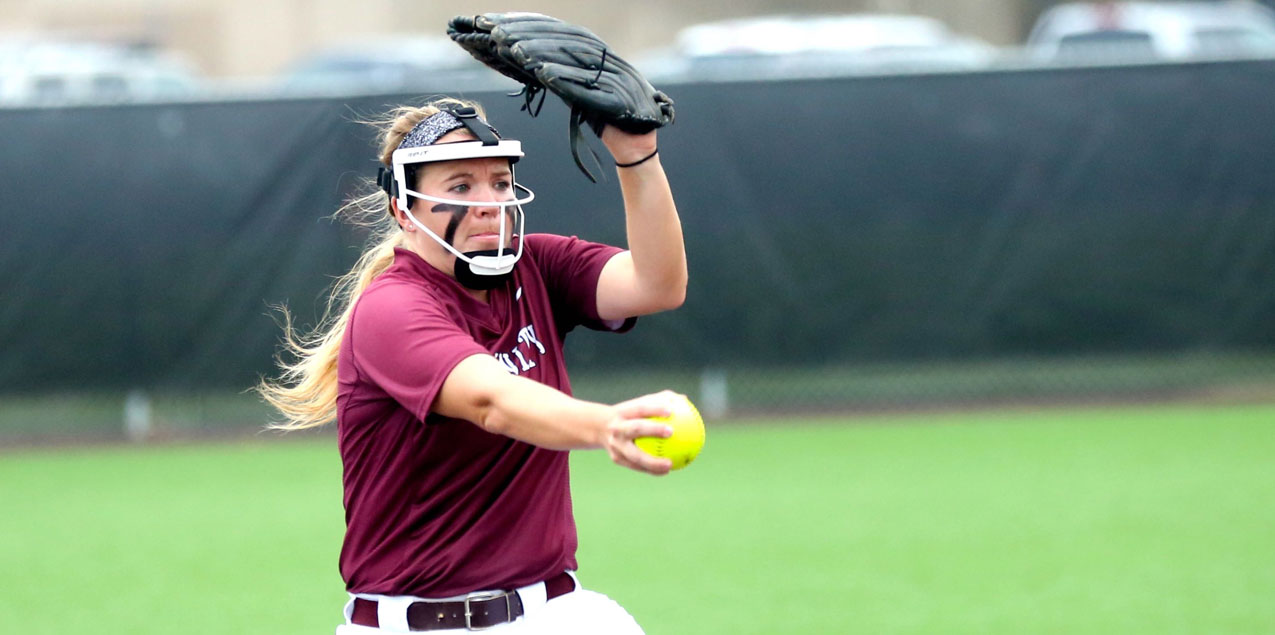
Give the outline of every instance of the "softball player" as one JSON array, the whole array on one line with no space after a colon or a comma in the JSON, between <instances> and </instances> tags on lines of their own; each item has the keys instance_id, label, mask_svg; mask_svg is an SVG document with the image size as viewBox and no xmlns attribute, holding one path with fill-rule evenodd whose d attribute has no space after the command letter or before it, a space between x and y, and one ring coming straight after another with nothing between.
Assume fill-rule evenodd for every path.
<instances>
[{"instance_id":1,"label":"softball player","mask_svg":"<svg viewBox=\"0 0 1275 635\"><path fill-rule=\"evenodd\" d=\"M299 362L285 366L281 380L262 385L262 394L286 416L285 430L309 427L337 418L347 527L339 564L350 596L338 634L492 629L504 633L641 633L639 626L620 606L603 595L582 589L575 575L577 541L568 480L568 450L604 447L616 464L649 474L667 474L671 462L644 454L632 441L639 436L669 436L669 428L645 418L667 414L666 394L653 394L612 406L573 399L563 357L564 336L577 326L623 333L641 316L681 305L688 277L679 217L656 150L656 133L629 134L607 126L601 139L616 161L627 221L628 250L557 235L525 234L523 208L535 195L513 177L523 150L518 141L503 139L483 118L477 104L445 99L424 107L398 109L383 134L381 191L354 202L348 211L375 214L385 221L384 234L337 287L333 305L344 309L328 328L305 338L285 334Z\"/></svg>"}]
</instances>

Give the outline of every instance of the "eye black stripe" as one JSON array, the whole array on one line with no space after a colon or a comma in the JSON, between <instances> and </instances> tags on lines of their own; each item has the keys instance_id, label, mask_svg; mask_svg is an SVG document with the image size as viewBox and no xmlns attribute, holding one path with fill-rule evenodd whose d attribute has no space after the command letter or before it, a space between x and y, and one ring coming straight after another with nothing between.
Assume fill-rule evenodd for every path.
<instances>
[{"instance_id":1,"label":"eye black stripe","mask_svg":"<svg viewBox=\"0 0 1275 635\"><path fill-rule=\"evenodd\" d=\"M452 212L452 217L449 222L444 236L444 240L447 244L452 245L454 240L454 236L460 222L469 211L469 207L455 204L440 203L431 208L431 212L439 213Z\"/></svg>"}]
</instances>

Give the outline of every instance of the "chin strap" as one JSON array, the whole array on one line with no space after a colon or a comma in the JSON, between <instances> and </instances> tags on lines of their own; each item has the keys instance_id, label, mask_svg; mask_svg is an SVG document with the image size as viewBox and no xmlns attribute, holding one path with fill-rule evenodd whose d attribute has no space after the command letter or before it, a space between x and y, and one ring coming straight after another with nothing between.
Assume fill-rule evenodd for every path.
<instances>
[{"instance_id":1,"label":"chin strap","mask_svg":"<svg viewBox=\"0 0 1275 635\"><path fill-rule=\"evenodd\" d=\"M488 274L475 272L470 263L458 257L455 261L454 276L458 282L467 288L475 290L489 290L498 287L511 277L513 269L502 273ZM510 248L504 248L499 250L495 249L466 252L464 255L471 260L481 257L495 257L511 255L515 252Z\"/></svg>"}]
</instances>

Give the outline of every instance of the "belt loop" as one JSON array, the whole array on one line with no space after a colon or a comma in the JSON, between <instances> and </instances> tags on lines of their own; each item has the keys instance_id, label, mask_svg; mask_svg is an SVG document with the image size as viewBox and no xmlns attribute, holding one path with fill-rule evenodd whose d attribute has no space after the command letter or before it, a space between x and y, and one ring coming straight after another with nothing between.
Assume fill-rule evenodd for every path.
<instances>
[{"instance_id":1,"label":"belt loop","mask_svg":"<svg viewBox=\"0 0 1275 635\"><path fill-rule=\"evenodd\" d=\"M381 596L378 602L377 608L379 628L406 632L410 630L407 617L408 608L415 599L407 596Z\"/></svg>"},{"instance_id":2,"label":"belt loop","mask_svg":"<svg viewBox=\"0 0 1275 635\"><path fill-rule=\"evenodd\" d=\"M524 615L529 619L543 607L547 601L547 592L545 582L538 582L515 590L521 599Z\"/></svg>"},{"instance_id":3,"label":"belt loop","mask_svg":"<svg viewBox=\"0 0 1275 635\"><path fill-rule=\"evenodd\" d=\"M354 623L352 621L355 603L356 598L354 594L349 594L349 599L343 609L343 610L346 625Z\"/></svg>"}]
</instances>

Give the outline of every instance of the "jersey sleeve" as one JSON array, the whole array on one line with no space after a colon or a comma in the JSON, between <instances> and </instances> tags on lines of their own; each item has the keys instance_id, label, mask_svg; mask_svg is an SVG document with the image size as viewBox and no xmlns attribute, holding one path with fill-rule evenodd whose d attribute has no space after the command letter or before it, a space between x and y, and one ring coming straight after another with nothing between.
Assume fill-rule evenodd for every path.
<instances>
[{"instance_id":1,"label":"jersey sleeve","mask_svg":"<svg viewBox=\"0 0 1275 635\"><path fill-rule=\"evenodd\" d=\"M624 250L613 246L582 240L575 236L562 236L547 234L533 234L528 236L529 245L534 249L535 259L553 303L555 316L560 330L564 333L579 325L595 330L622 332L630 330L636 322L636 317L619 320L603 320L598 316L597 288L602 269L610 259Z\"/></svg>"},{"instance_id":2,"label":"jersey sleeve","mask_svg":"<svg viewBox=\"0 0 1275 635\"><path fill-rule=\"evenodd\" d=\"M423 289L403 286L385 286L368 290L359 300L351 319L348 332L356 370L362 378L372 382L421 420L425 420L448 375L461 360L476 354L488 354L487 350L480 345L449 316L446 310Z\"/></svg>"}]
</instances>

